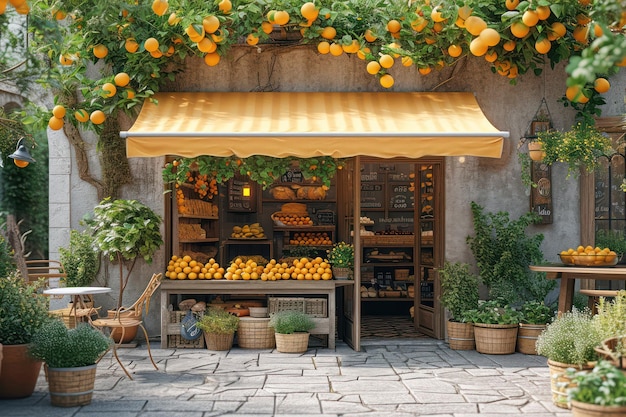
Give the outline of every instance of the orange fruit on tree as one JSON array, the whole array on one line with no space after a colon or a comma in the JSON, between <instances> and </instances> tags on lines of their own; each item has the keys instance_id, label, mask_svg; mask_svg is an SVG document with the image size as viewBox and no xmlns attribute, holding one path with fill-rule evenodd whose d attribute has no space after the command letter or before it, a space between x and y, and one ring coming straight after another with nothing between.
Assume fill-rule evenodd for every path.
<instances>
[{"instance_id":1,"label":"orange fruit on tree","mask_svg":"<svg viewBox=\"0 0 626 417\"><path fill-rule=\"evenodd\" d=\"M335 28L331 26L326 26L322 31L320 35L322 38L330 40L334 39L336 35L336 30Z\"/></svg>"},{"instance_id":2,"label":"orange fruit on tree","mask_svg":"<svg viewBox=\"0 0 626 417\"><path fill-rule=\"evenodd\" d=\"M130 80L130 78L128 74L124 72L119 72L121 73L116 74L114 78L115 85L120 87L124 87L129 84Z\"/></svg>"},{"instance_id":3,"label":"orange fruit on tree","mask_svg":"<svg viewBox=\"0 0 626 417\"><path fill-rule=\"evenodd\" d=\"M591 18L587 15L583 13L578 13L580 14L576 15L576 20L579 25L587 25L591 20Z\"/></svg>"},{"instance_id":4,"label":"orange fruit on tree","mask_svg":"<svg viewBox=\"0 0 626 417\"><path fill-rule=\"evenodd\" d=\"M57 20L64 20L67 15L67 13L65 11L61 10L53 10L53 14L52 12L53 17ZM6 4L6 1L4 1L4 4ZM2 3L1 1L0 3ZM1 5L0 7L1 9Z\"/></svg>"},{"instance_id":5,"label":"orange fruit on tree","mask_svg":"<svg viewBox=\"0 0 626 417\"><path fill-rule=\"evenodd\" d=\"M152 4L152 9L155 14L159 16L163 16L166 12L168 8L168 1L166 0L154 0Z\"/></svg>"},{"instance_id":6,"label":"orange fruit on tree","mask_svg":"<svg viewBox=\"0 0 626 417\"><path fill-rule=\"evenodd\" d=\"M491 28L486 28L479 34L479 38L480 36L488 46L495 46L499 43L501 38L500 35L495 29Z\"/></svg>"},{"instance_id":7,"label":"orange fruit on tree","mask_svg":"<svg viewBox=\"0 0 626 417\"><path fill-rule=\"evenodd\" d=\"M511 11L516 9L520 2L520 0L506 0L505 3L505 7L508 8L506 9Z\"/></svg>"},{"instance_id":8,"label":"orange fruit on tree","mask_svg":"<svg viewBox=\"0 0 626 417\"><path fill-rule=\"evenodd\" d=\"M219 9L222 13L227 14L228 14L231 12L232 8L232 2L229 0L221 0L218 4Z\"/></svg>"},{"instance_id":9,"label":"orange fruit on tree","mask_svg":"<svg viewBox=\"0 0 626 417\"><path fill-rule=\"evenodd\" d=\"M198 42L204 38L205 34L205 30L203 25L195 24L190 24L185 30L191 41L196 42Z\"/></svg>"},{"instance_id":10,"label":"orange fruit on tree","mask_svg":"<svg viewBox=\"0 0 626 417\"><path fill-rule=\"evenodd\" d=\"M392 67L394 64L394 59L391 55L385 54L384 54L380 56L379 61L380 66L387 69Z\"/></svg>"},{"instance_id":11,"label":"orange fruit on tree","mask_svg":"<svg viewBox=\"0 0 626 417\"><path fill-rule=\"evenodd\" d=\"M63 127L64 123L63 119L53 116L49 119L48 126L49 128L53 130L59 130Z\"/></svg>"},{"instance_id":12,"label":"orange fruit on tree","mask_svg":"<svg viewBox=\"0 0 626 417\"><path fill-rule=\"evenodd\" d=\"M442 22L437 22L433 24L433 30L435 33L439 33L443 31L444 26Z\"/></svg>"},{"instance_id":13,"label":"orange fruit on tree","mask_svg":"<svg viewBox=\"0 0 626 417\"><path fill-rule=\"evenodd\" d=\"M53 116L59 118L59 119L63 119L64 118L66 114L66 110L64 106L60 105L55 105L52 110L52 112Z\"/></svg>"},{"instance_id":14,"label":"orange fruit on tree","mask_svg":"<svg viewBox=\"0 0 626 417\"><path fill-rule=\"evenodd\" d=\"M217 49L217 44L210 38L206 37L201 40L201 41L197 43L198 50L205 53L211 53L216 51ZM257 44L258 42L258 36L257 38Z\"/></svg>"},{"instance_id":15,"label":"orange fruit on tree","mask_svg":"<svg viewBox=\"0 0 626 417\"><path fill-rule=\"evenodd\" d=\"M567 30L564 24L560 22L556 22L552 23L548 31L548 39L552 41L560 38L566 35Z\"/></svg>"},{"instance_id":16,"label":"orange fruit on tree","mask_svg":"<svg viewBox=\"0 0 626 417\"><path fill-rule=\"evenodd\" d=\"M428 24L428 20L427 20L423 17L418 15L415 20L412 21L411 24L412 29L416 31L416 32L420 32L424 30Z\"/></svg>"},{"instance_id":17,"label":"orange fruit on tree","mask_svg":"<svg viewBox=\"0 0 626 417\"><path fill-rule=\"evenodd\" d=\"M218 30L214 33L210 34L211 37L214 42L219 43L223 42L224 38L221 30Z\"/></svg>"},{"instance_id":18,"label":"orange fruit on tree","mask_svg":"<svg viewBox=\"0 0 626 417\"><path fill-rule=\"evenodd\" d=\"M205 63L209 66L216 66L220 61L220 55L216 52L212 52L214 53L209 53L205 55L204 59Z\"/></svg>"},{"instance_id":19,"label":"orange fruit on tree","mask_svg":"<svg viewBox=\"0 0 626 417\"><path fill-rule=\"evenodd\" d=\"M398 50L402 49L402 47L399 43L395 42L394 42L387 45L389 49L394 50ZM389 54L396 58L400 57L400 54L396 52L389 52Z\"/></svg>"},{"instance_id":20,"label":"orange fruit on tree","mask_svg":"<svg viewBox=\"0 0 626 417\"><path fill-rule=\"evenodd\" d=\"M455 25L460 28L465 28L465 20L459 17L458 17L455 22Z\"/></svg>"},{"instance_id":21,"label":"orange fruit on tree","mask_svg":"<svg viewBox=\"0 0 626 417\"><path fill-rule=\"evenodd\" d=\"M513 40L507 40L503 45L503 49L506 51L513 51L516 47L516 42Z\"/></svg>"},{"instance_id":22,"label":"orange fruit on tree","mask_svg":"<svg viewBox=\"0 0 626 417\"><path fill-rule=\"evenodd\" d=\"M29 14L30 10L30 7L28 3L27 2L23 2L19 7L15 7L15 10L18 14L25 15Z\"/></svg>"},{"instance_id":23,"label":"orange fruit on tree","mask_svg":"<svg viewBox=\"0 0 626 417\"><path fill-rule=\"evenodd\" d=\"M253 46L258 44L259 40L259 38L257 34L251 33L246 37L246 43L249 45Z\"/></svg>"},{"instance_id":24,"label":"orange fruit on tree","mask_svg":"<svg viewBox=\"0 0 626 417\"><path fill-rule=\"evenodd\" d=\"M408 67L412 66L414 62L413 63L413 59L409 56L404 56L401 58L401 62L403 66Z\"/></svg>"},{"instance_id":25,"label":"orange fruit on tree","mask_svg":"<svg viewBox=\"0 0 626 417\"><path fill-rule=\"evenodd\" d=\"M473 11L469 6L465 5L461 7L460 7L457 12L459 18L465 20L470 16Z\"/></svg>"},{"instance_id":26,"label":"orange fruit on tree","mask_svg":"<svg viewBox=\"0 0 626 417\"><path fill-rule=\"evenodd\" d=\"M69 66L73 64L73 60L66 54L60 54L59 57L59 63L64 66Z\"/></svg>"},{"instance_id":27,"label":"orange fruit on tree","mask_svg":"<svg viewBox=\"0 0 626 417\"><path fill-rule=\"evenodd\" d=\"M368 28L365 32L364 37L367 42L373 42L377 40L377 36L375 36L373 32L369 29Z\"/></svg>"},{"instance_id":28,"label":"orange fruit on tree","mask_svg":"<svg viewBox=\"0 0 626 417\"><path fill-rule=\"evenodd\" d=\"M447 50L449 55L454 58L459 57L462 53L463 51L461 47L457 45L453 44L454 45L450 45Z\"/></svg>"},{"instance_id":29,"label":"orange fruit on tree","mask_svg":"<svg viewBox=\"0 0 626 417\"><path fill-rule=\"evenodd\" d=\"M537 25L539 18L537 12L529 9L529 10L525 11L523 15L522 16L522 21L525 25L529 27L533 27Z\"/></svg>"},{"instance_id":30,"label":"orange fruit on tree","mask_svg":"<svg viewBox=\"0 0 626 417\"><path fill-rule=\"evenodd\" d=\"M163 54L160 50L156 50L156 51L149 52L152 57L155 58L160 58L164 55ZM155 77L153 76L153 78L157 78Z\"/></svg>"},{"instance_id":31,"label":"orange fruit on tree","mask_svg":"<svg viewBox=\"0 0 626 417\"><path fill-rule=\"evenodd\" d=\"M470 46L470 51L473 55L477 56L481 56L485 55L488 49L488 46L480 36L471 41Z\"/></svg>"},{"instance_id":32,"label":"orange fruit on tree","mask_svg":"<svg viewBox=\"0 0 626 417\"><path fill-rule=\"evenodd\" d=\"M116 94L117 90L114 84L110 83L104 83L102 87L103 92L103 96L107 98L112 97Z\"/></svg>"},{"instance_id":33,"label":"orange fruit on tree","mask_svg":"<svg viewBox=\"0 0 626 417\"><path fill-rule=\"evenodd\" d=\"M420 67L419 69L418 67L418 71L421 75L425 75L429 74L432 70L432 68L430 67Z\"/></svg>"},{"instance_id":34,"label":"orange fruit on tree","mask_svg":"<svg viewBox=\"0 0 626 417\"><path fill-rule=\"evenodd\" d=\"M572 33L572 37L577 41L582 44L587 44L588 42L589 27L582 25L577 25L574 29Z\"/></svg>"},{"instance_id":35,"label":"orange fruit on tree","mask_svg":"<svg viewBox=\"0 0 626 417\"><path fill-rule=\"evenodd\" d=\"M144 44L144 48L149 52L153 52L159 49L159 42L155 38L151 37L147 39L146 40Z\"/></svg>"},{"instance_id":36,"label":"orange fruit on tree","mask_svg":"<svg viewBox=\"0 0 626 417\"><path fill-rule=\"evenodd\" d=\"M273 24L268 21L263 21L261 24L261 28L264 33L269 34L273 31Z\"/></svg>"},{"instance_id":37,"label":"orange fruit on tree","mask_svg":"<svg viewBox=\"0 0 626 417\"><path fill-rule=\"evenodd\" d=\"M342 46L339 44L334 42L330 44L329 50L330 54L334 56L338 56L342 55L344 51L343 50Z\"/></svg>"},{"instance_id":38,"label":"orange fruit on tree","mask_svg":"<svg viewBox=\"0 0 626 417\"><path fill-rule=\"evenodd\" d=\"M281 25L286 25L289 21L290 17L288 13L285 11L280 10L282 11L277 11L274 16L274 20L276 24Z\"/></svg>"},{"instance_id":39,"label":"orange fruit on tree","mask_svg":"<svg viewBox=\"0 0 626 417\"><path fill-rule=\"evenodd\" d=\"M96 110L91 113L90 118L90 119L92 123L97 125L101 124L105 121L106 117L104 113L100 110Z\"/></svg>"},{"instance_id":40,"label":"orange fruit on tree","mask_svg":"<svg viewBox=\"0 0 626 417\"><path fill-rule=\"evenodd\" d=\"M595 37L601 37L603 34L603 30L601 26L597 23L593 23L593 25L594 33Z\"/></svg>"},{"instance_id":41,"label":"orange fruit on tree","mask_svg":"<svg viewBox=\"0 0 626 417\"><path fill-rule=\"evenodd\" d=\"M588 100L584 94L583 91L582 87L578 85L573 85L566 88L566 98L572 102L586 103L585 98L588 102Z\"/></svg>"},{"instance_id":42,"label":"orange fruit on tree","mask_svg":"<svg viewBox=\"0 0 626 417\"><path fill-rule=\"evenodd\" d=\"M494 62L497 60L498 56L497 52L492 50L493 51L488 51L484 56L486 61L493 63Z\"/></svg>"},{"instance_id":43,"label":"orange fruit on tree","mask_svg":"<svg viewBox=\"0 0 626 417\"><path fill-rule=\"evenodd\" d=\"M528 34L530 30L528 26L521 21L517 21L517 22L512 23L510 27L511 32L515 37L519 38L523 38Z\"/></svg>"},{"instance_id":44,"label":"orange fruit on tree","mask_svg":"<svg viewBox=\"0 0 626 417\"><path fill-rule=\"evenodd\" d=\"M542 37L544 38L541 38L536 41L534 46L536 51L541 54L546 54L550 51L551 47L551 43L546 37Z\"/></svg>"},{"instance_id":45,"label":"orange fruit on tree","mask_svg":"<svg viewBox=\"0 0 626 417\"><path fill-rule=\"evenodd\" d=\"M275 24L275 16L276 10L271 10L267 13L266 17L269 23L274 24Z\"/></svg>"},{"instance_id":46,"label":"orange fruit on tree","mask_svg":"<svg viewBox=\"0 0 626 417\"><path fill-rule=\"evenodd\" d=\"M477 16L469 16L465 21L465 27L468 31L470 33L475 36L478 36L483 30L487 28L487 24L483 19Z\"/></svg>"},{"instance_id":47,"label":"orange fruit on tree","mask_svg":"<svg viewBox=\"0 0 626 417\"><path fill-rule=\"evenodd\" d=\"M77 121L83 123L88 121L89 119L89 115L86 110L82 109L79 109L74 112L74 116Z\"/></svg>"},{"instance_id":48,"label":"orange fruit on tree","mask_svg":"<svg viewBox=\"0 0 626 417\"><path fill-rule=\"evenodd\" d=\"M431 14L431 18L435 23L440 22L442 22L446 20L447 19L443 17L440 11L441 7L442 6L437 6L433 8Z\"/></svg>"},{"instance_id":49,"label":"orange fruit on tree","mask_svg":"<svg viewBox=\"0 0 626 417\"><path fill-rule=\"evenodd\" d=\"M210 15L206 17L202 20L202 25L206 33L214 33L218 30L220 26L220 22L218 18L214 15Z\"/></svg>"},{"instance_id":50,"label":"orange fruit on tree","mask_svg":"<svg viewBox=\"0 0 626 417\"><path fill-rule=\"evenodd\" d=\"M136 52L138 50L139 46L139 44L132 38L128 38L125 42L125 48L127 52L131 53L131 54Z\"/></svg>"},{"instance_id":51,"label":"orange fruit on tree","mask_svg":"<svg viewBox=\"0 0 626 417\"><path fill-rule=\"evenodd\" d=\"M374 75L378 73L381 69L381 65L376 61L371 61L367 64L366 68L367 72L372 75Z\"/></svg>"},{"instance_id":52,"label":"orange fruit on tree","mask_svg":"<svg viewBox=\"0 0 626 417\"><path fill-rule=\"evenodd\" d=\"M122 94L124 98L128 99L132 99L135 98L135 92L134 90L130 88L126 88L123 92Z\"/></svg>"},{"instance_id":53,"label":"orange fruit on tree","mask_svg":"<svg viewBox=\"0 0 626 417\"><path fill-rule=\"evenodd\" d=\"M177 13L171 13L169 17L168 18L168 24L171 26L173 26L179 23L182 20L175 14Z\"/></svg>"},{"instance_id":54,"label":"orange fruit on tree","mask_svg":"<svg viewBox=\"0 0 626 417\"><path fill-rule=\"evenodd\" d=\"M94 56L101 59L106 57L108 54L108 49L105 45L101 44L97 44L93 49Z\"/></svg>"},{"instance_id":55,"label":"orange fruit on tree","mask_svg":"<svg viewBox=\"0 0 626 417\"><path fill-rule=\"evenodd\" d=\"M399 21L394 19L388 21L386 26L387 30L391 33L396 33L400 31L401 27L401 25Z\"/></svg>"},{"instance_id":56,"label":"orange fruit on tree","mask_svg":"<svg viewBox=\"0 0 626 417\"><path fill-rule=\"evenodd\" d=\"M322 41L318 43L317 48L318 52L321 54L328 54L330 51L330 43L326 41Z\"/></svg>"},{"instance_id":57,"label":"orange fruit on tree","mask_svg":"<svg viewBox=\"0 0 626 417\"><path fill-rule=\"evenodd\" d=\"M537 15L540 20L547 20L551 13L550 7L548 6L537 6L536 11Z\"/></svg>"},{"instance_id":58,"label":"orange fruit on tree","mask_svg":"<svg viewBox=\"0 0 626 417\"><path fill-rule=\"evenodd\" d=\"M385 88L390 88L394 85L394 81L393 77L389 74L383 74L385 75L381 76L379 81L381 86Z\"/></svg>"},{"instance_id":59,"label":"orange fruit on tree","mask_svg":"<svg viewBox=\"0 0 626 417\"><path fill-rule=\"evenodd\" d=\"M604 78L600 77L601 78L597 78L594 82L594 89L599 93L604 93L608 92L610 88L610 84L608 80Z\"/></svg>"},{"instance_id":60,"label":"orange fruit on tree","mask_svg":"<svg viewBox=\"0 0 626 417\"><path fill-rule=\"evenodd\" d=\"M312 21L316 20L319 14L319 10L318 10L313 2L305 2L301 7L300 11L302 16L309 21Z\"/></svg>"}]
</instances>

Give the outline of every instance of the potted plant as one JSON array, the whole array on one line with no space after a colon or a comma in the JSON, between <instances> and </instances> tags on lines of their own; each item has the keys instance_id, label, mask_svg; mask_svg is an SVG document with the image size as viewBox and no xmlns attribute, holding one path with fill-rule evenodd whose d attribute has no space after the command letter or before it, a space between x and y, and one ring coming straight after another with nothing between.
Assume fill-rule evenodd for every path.
<instances>
[{"instance_id":1,"label":"potted plant","mask_svg":"<svg viewBox=\"0 0 626 417\"><path fill-rule=\"evenodd\" d=\"M478 308L465 313L466 319L470 321L474 324L474 330L476 345L476 349L479 353L492 354L510 354L515 352L515 348L520 316L519 312L514 309L500 300L480 301Z\"/></svg>"},{"instance_id":2,"label":"potted plant","mask_svg":"<svg viewBox=\"0 0 626 417\"><path fill-rule=\"evenodd\" d=\"M603 340L600 345L594 348L599 357L610 362L615 366L621 369L626 369L626 291L617 291L617 295L611 300L604 297L600 297L597 305L597 313L593 317L594 322Z\"/></svg>"},{"instance_id":3,"label":"potted plant","mask_svg":"<svg viewBox=\"0 0 626 417\"><path fill-rule=\"evenodd\" d=\"M479 297L478 290L478 276L470 272L469 265L464 263L453 263L446 261L443 268L439 269L439 277L441 285L441 294L440 299L441 305L447 309L450 313L450 317L447 323L447 330L450 349L461 350L473 350L475 346L474 328L472 323L465 321L465 312L477 309Z\"/></svg>"},{"instance_id":4,"label":"potted plant","mask_svg":"<svg viewBox=\"0 0 626 417\"><path fill-rule=\"evenodd\" d=\"M616 417L626 415L626 375L622 371L606 361L599 361L591 372L576 372L572 369L568 370L568 375L576 385L568 390L568 400L570 401L572 412L574 417L593 417L597 416L608 417L614 416Z\"/></svg>"},{"instance_id":5,"label":"potted plant","mask_svg":"<svg viewBox=\"0 0 626 417\"><path fill-rule=\"evenodd\" d=\"M595 240L596 246L604 248L609 248L617 254L620 258L619 264L626 261L626 259L621 258L626 252L626 238L623 232L619 230L598 230L596 233Z\"/></svg>"},{"instance_id":6,"label":"potted plant","mask_svg":"<svg viewBox=\"0 0 626 417\"><path fill-rule=\"evenodd\" d=\"M59 248L60 260L63 265L66 276L63 281L67 287L76 287L89 286L96 278L99 268L99 256L98 251L94 249L94 242L92 237L86 231L80 232L76 230L71 230L70 235L69 246Z\"/></svg>"},{"instance_id":7,"label":"potted plant","mask_svg":"<svg viewBox=\"0 0 626 417\"><path fill-rule=\"evenodd\" d=\"M3 347L3 354L0 377L0 398L21 398L31 396L34 390L41 367L42 362L29 357L27 348L33 336L40 327L50 320L48 298L37 291L43 287L43 281L28 284L15 270L5 277L0 277L0 343Z\"/></svg>"},{"instance_id":8,"label":"potted plant","mask_svg":"<svg viewBox=\"0 0 626 417\"><path fill-rule=\"evenodd\" d=\"M52 320L44 325L34 334L29 347L30 354L35 358L46 363L46 372L52 405L64 407L70 407L86 405L91 402L95 378L97 362L103 353L109 349L110 341L104 334L88 324L80 323L75 329L68 329L60 320Z\"/></svg>"},{"instance_id":9,"label":"potted plant","mask_svg":"<svg viewBox=\"0 0 626 417\"><path fill-rule=\"evenodd\" d=\"M332 249L327 250L328 257L328 261L331 265L333 272L333 276L337 279L349 279L351 278L354 265L354 245L342 241L333 245Z\"/></svg>"},{"instance_id":10,"label":"potted plant","mask_svg":"<svg viewBox=\"0 0 626 417\"><path fill-rule=\"evenodd\" d=\"M94 246L113 262L117 262L119 269L119 292L117 308L121 308L123 301L123 294L138 258L143 258L145 262L151 263L153 255L163 243L160 227L163 219L148 207L135 200L126 200L120 199L112 200L108 197L93 209L93 216L84 220L90 228L94 241ZM124 266L127 261L126 276L124 272Z\"/></svg>"},{"instance_id":11,"label":"potted plant","mask_svg":"<svg viewBox=\"0 0 626 417\"><path fill-rule=\"evenodd\" d=\"M537 338L536 349L538 354L546 357L551 376L552 398L554 404L562 408L568 408L566 393L567 388L571 386L571 381L565 372L568 368L575 368L588 371L593 368L593 362L597 360L597 355L594 349L601 341L602 337L588 309L582 311L574 309L572 311L564 312L546 326L545 330Z\"/></svg>"},{"instance_id":12,"label":"potted plant","mask_svg":"<svg viewBox=\"0 0 626 417\"><path fill-rule=\"evenodd\" d=\"M279 311L271 315L269 325L274 329L276 341L276 348L278 352L289 353L301 353L306 351L308 347L309 331L315 327L315 321L307 314L300 311Z\"/></svg>"},{"instance_id":13,"label":"potted plant","mask_svg":"<svg viewBox=\"0 0 626 417\"><path fill-rule=\"evenodd\" d=\"M207 313L200 317L196 325L199 329L203 330L206 343L207 349L212 350L228 350L232 347L235 333L239 324L239 317L219 308L210 308Z\"/></svg>"},{"instance_id":14,"label":"potted plant","mask_svg":"<svg viewBox=\"0 0 626 417\"><path fill-rule=\"evenodd\" d=\"M554 317L554 310L549 307L542 302L534 300L525 302L520 309L521 315L517 339L517 351L521 353L532 355L537 355L536 342L538 337L545 329L547 325Z\"/></svg>"}]
</instances>

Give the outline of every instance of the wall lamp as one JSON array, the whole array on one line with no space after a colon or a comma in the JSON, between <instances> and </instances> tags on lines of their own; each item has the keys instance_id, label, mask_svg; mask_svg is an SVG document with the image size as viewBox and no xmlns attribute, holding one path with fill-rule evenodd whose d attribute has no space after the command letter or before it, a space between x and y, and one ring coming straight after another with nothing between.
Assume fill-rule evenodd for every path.
<instances>
[{"instance_id":1,"label":"wall lamp","mask_svg":"<svg viewBox=\"0 0 626 417\"><path fill-rule=\"evenodd\" d=\"M30 154L27 149L23 142L25 138L20 138L17 144L15 152L8 156L14 160L14 164L20 168L23 168L29 165L29 163L34 163L35 161Z\"/></svg>"}]
</instances>

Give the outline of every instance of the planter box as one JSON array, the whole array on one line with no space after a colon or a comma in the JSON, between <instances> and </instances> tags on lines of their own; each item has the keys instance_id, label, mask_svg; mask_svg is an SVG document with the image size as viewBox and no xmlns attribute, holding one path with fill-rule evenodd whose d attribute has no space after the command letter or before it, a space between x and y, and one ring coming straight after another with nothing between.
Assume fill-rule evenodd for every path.
<instances>
[{"instance_id":1,"label":"planter box","mask_svg":"<svg viewBox=\"0 0 626 417\"><path fill-rule=\"evenodd\" d=\"M511 354L515 352L518 329L518 324L490 324L474 323L474 330L476 346L476 350L480 353L489 354Z\"/></svg>"}]
</instances>

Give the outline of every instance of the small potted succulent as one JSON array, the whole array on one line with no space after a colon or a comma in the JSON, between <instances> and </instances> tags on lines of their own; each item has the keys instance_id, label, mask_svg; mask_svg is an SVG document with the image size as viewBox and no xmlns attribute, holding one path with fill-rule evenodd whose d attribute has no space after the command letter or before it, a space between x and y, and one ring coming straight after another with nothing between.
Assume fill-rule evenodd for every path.
<instances>
[{"instance_id":1,"label":"small potted succulent","mask_svg":"<svg viewBox=\"0 0 626 417\"><path fill-rule=\"evenodd\" d=\"M104 334L86 323L80 323L76 328L68 329L60 320L53 320L43 326L35 333L29 346L29 352L34 358L44 361L46 365L46 373L50 391L51 404L56 406L67 407L86 405L91 402L96 372L97 362L104 353L109 349L110 341Z\"/></svg>"},{"instance_id":2,"label":"small potted succulent","mask_svg":"<svg viewBox=\"0 0 626 417\"><path fill-rule=\"evenodd\" d=\"M520 319L520 313L515 309L499 300L480 301L478 308L465 313L466 319L474 323L474 329L476 345L476 349L479 353L492 354L511 354L515 352L516 341Z\"/></svg>"},{"instance_id":3,"label":"small potted succulent","mask_svg":"<svg viewBox=\"0 0 626 417\"><path fill-rule=\"evenodd\" d=\"M351 278L354 265L354 245L342 241L333 245L332 249L327 250L328 260L332 268L333 276L337 279L349 279Z\"/></svg>"},{"instance_id":4,"label":"small potted succulent","mask_svg":"<svg viewBox=\"0 0 626 417\"><path fill-rule=\"evenodd\" d=\"M289 353L301 353L306 351L308 347L309 333L316 325L311 316L301 311L279 311L271 315L269 325L274 329L276 341L276 348L278 352Z\"/></svg>"},{"instance_id":5,"label":"small potted succulent","mask_svg":"<svg viewBox=\"0 0 626 417\"><path fill-rule=\"evenodd\" d=\"M199 329L203 330L207 349L212 350L228 350L233 346L234 335L238 327L239 321L239 317L224 310L219 308L210 308L204 315L200 317L196 325Z\"/></svg>"},{"instance_id":6,"label":"small potted succulent","mask_svg":"<svg viewBox=\"0 0 626 417\"><path fill-rule=\"evenodd\" d=\"M536 342L538 337L545 329L548 323L550 323L554 317L554 310L549 307L542 302L534 300L523 303L520 310L521 315L518 333L517 344L517 351L524 354L537 355L536 346Z\"/></svg>"},{"instance_id":7,"label":"small potted succulent","mask_svg":"<svg viewBox=\"0 0 626 417\"><path fill-rule=\"evenodd\" d=\"M572 412L574 417L587 417L591 416L616 417L626 415L626 375L618 368L606 361L599 361L591 372L576 372L572 369L568 369L568 376L572 379L574 386L568 390L568 399L571 405Z\"/></svg>"}]
</instances>

